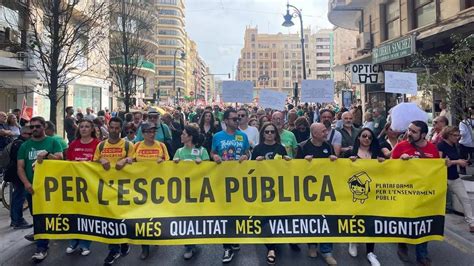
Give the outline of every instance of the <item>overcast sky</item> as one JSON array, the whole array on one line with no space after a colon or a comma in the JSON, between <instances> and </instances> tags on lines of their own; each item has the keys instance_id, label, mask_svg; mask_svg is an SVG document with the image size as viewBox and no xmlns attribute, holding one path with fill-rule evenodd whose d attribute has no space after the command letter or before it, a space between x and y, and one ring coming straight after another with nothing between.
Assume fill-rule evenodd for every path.
<instances>
[{"instance_id":1,"label":"overcast sky","mask_svg":"<svg viewBox=\"0 0 474 266\"><path fill-rule=\"evenodd\" d=\"M299 19L294 19L295 26L288 28L281 26L284 20L283 16L286 12L287 0L186 0L186 29L192 40L197 43L199 53L210 67L212 73L231 73L236 70L237 61L240 55L240 51L243 47L243 38L246 26L258 27L259 33L297 33L300 28ZM313 31L323 28L333 28L327 18L328 0L293 0L289 3L302 10L304 28L311 26Z\"/></svg>"}]
</instances>

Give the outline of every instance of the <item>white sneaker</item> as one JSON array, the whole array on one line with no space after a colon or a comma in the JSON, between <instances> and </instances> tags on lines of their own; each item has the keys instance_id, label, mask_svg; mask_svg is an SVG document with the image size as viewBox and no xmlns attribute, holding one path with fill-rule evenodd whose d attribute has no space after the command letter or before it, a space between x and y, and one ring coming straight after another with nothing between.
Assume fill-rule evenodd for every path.
<instances>
[{"instance_id":1,"label":"white sneaker","mask_svg":"<svg viewBox=\"0 0 474 266\"><path fill-rule=\"evenodd\" d=\"M81 254L82 256L86 256L90 254L91 253L90 249L83 248L82 250L81 248Z\"/></svg>"},{"instance_id":2,"label":"white sneaker","mask_svg":"<svg viewBox=\"0 0 474 266\"><path fill-rule=\"evenodd\" d=\"M71 254L75 252L76 250L76 248L71 246L68 246L66 250L67 255L68 254Z\"/></svg>"},{"instance_id":3,"label":"white sneaker","mask_svg":"<svg viewBox=\"0 0 474 266\"><path fill-rule=\"evenodd\" d=\"M379 266L381 265L379 261L377 260L377 256L373 253L371 252L367 254L367 258L371 265L372 266Z\"/></svg>"},{"instance_id":4,"label":"white sneaker","mask_svg":"<svg viewBox=\"0 0 474 266\"><path fill-rule=\"evenodd\" d=\"M349 243L349 247L348 250L349 254L353 257L357 257L357 244L353 243Z\"/></svg>"}]
</instances>

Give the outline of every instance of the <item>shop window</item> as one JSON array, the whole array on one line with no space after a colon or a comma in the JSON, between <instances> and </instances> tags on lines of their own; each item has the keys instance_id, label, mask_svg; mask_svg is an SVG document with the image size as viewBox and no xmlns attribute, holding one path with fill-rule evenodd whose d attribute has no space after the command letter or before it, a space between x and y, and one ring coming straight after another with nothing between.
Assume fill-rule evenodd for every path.
<instances>
[{"instance_id":1,"label":"shop window","mask_svg":"<svg viewBox=\"0 0 474 266\"><path fill-rule=\"evenodd\" d=\"M474 7L474 0L465 0L465 2L464 9L468 9L469 8Z\"/></svg>"},{"instance_id":2,"label":"shop window","mask_svg":"<svg viewBox=\"0 0 474 266\"><path fill-rule=\"evenodd\" d=\"M436 16L436 12L435 1L433 0L415 0L414 3L414 8L415 28L417 28L422 27L431 23L435 22Z\"/></svg>"},{"instance_id":3,"label":"shop window","mask_svg":"<svg viewBox=\"0 0 474 266\"><path fill-rule=\"evenodd\" d=\"M385 24L386 40L394 39L395 38L399 36L400 36L400 8L399 0L395 0L388 2L385 6L385 17L386 15Z\"/></svg>"}]
</instances>

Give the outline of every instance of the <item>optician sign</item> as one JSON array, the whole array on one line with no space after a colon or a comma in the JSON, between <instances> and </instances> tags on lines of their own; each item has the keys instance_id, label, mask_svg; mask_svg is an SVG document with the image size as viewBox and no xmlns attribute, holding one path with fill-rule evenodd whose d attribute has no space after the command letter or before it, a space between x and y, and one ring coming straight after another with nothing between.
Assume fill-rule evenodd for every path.
<instances>
[{"instance_id":1,"label":"optician sign","mask_svg":"<svg viewBox=\"0 0 474 266\"><path fill-rule=\"evenodd\" d=\"M414 54L416 49L416 43L415 45L416 40L414 35L410 35L400 39L383 44L378 47L374 48L372 52L372 63L376 64L401 58Z\"/></svg>"},{"instance_id":2,"label":"optician sign","mask_svg":"<svg viewBox=\"0 0 474 266\"><path fill-rule=\"evenodd\" d=\"M383 69L382 65L374 64L351 64L350 67L352 75L352 83L355 84L380 84L384 82L383 77Z\"/></svg>"}]
</instances>

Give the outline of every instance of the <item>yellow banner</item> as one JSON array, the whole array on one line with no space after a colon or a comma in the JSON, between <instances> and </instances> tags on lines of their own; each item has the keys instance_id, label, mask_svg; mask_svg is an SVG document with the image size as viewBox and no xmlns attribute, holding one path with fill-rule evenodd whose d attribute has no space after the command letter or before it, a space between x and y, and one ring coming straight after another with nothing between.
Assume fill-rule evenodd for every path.
<instances>
[{"instance_id":1,"label":"yellow banner","mask_svg":"<svg viewBox=\"0 0 474 266\"><path fill-rule=\"evenodd\" d=\"M119 171L112 169L106 172L98 163L86 162L48 161L36 166L33 202L35 238L62 239L76 238L109 243L162 244L263 243L348 242L395 242L418 243L430 240L442 240L444 227L445 195L447 186L446 167L444 161L438 159L388 160L382 163L375 160L360 160L352 162L346 158L331 162L327 159L316 159L310 162L303 160L276 160L268 161L224 162L219 165L212 162L204 162L198 165L193 162L166 162L159 164L152 162L134 163Z\"/></svg>"}]
</instances>

